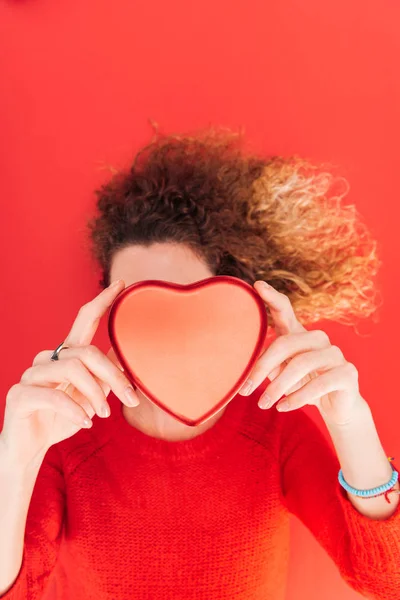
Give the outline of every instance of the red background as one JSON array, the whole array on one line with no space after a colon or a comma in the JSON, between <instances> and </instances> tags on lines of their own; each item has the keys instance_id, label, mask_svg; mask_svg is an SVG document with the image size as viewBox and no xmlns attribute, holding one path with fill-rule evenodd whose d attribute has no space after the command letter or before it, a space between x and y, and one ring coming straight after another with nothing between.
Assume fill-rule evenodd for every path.
<instances>
[{"instance_id":1,"label":"red background","mask_svg":"<svg viewBox=\"0 0 400 600\"><path fill-rule=\"evenodd\" d=\"M276 154L295 153L336 163L351 185L348 202L354 202L379 241L383 266L378 283L384 298L379 324L366 321L361 338L350 327L329 323L319 324L359 370L360 391L372 408L379 435L388 455L400 456L397 422L400 414L397 388L399 325L397 321L399 239L398 142L400 135L399 3L394 1L293 1L238 0L230 2L172 0L172 2L105 0L8 0L0 4L0 130L1 266L2 388L3 410L8 389L18 380L40 350L55 348L65 337L80 306L98 293L97 276L85 249L85 224L94 202L93 189L108 176L103 165L123 166L153 134L148 119L153 119L165 131L183 131L210 124L245 127L247 137L258 150ZM336 567L300 521L293 517L288 600L334 600L360 597L342 581ZM110 348L103 321L93 341L105 352ZM306 410L331 439L312 406Z\"/></svg>"}]
</instances>

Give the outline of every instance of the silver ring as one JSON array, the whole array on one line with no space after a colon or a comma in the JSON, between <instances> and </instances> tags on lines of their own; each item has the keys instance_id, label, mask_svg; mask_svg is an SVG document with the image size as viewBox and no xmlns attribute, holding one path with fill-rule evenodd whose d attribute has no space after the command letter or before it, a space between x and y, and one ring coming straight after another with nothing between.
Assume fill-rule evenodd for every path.
<instances>
[{"instance_id":1,"label":"silver ring","mask_svg":"<svg viewBox=\"0 0 400 600\"><path fill-rule=\"evenodd\" d=\"M55 349L50 358L50 360L54 361L58 361L59 360L58 356L61 350L63 349L67 349L69 348L68 346L64 346L64 342L63 342Z\"/></svg>"}]
</instances>

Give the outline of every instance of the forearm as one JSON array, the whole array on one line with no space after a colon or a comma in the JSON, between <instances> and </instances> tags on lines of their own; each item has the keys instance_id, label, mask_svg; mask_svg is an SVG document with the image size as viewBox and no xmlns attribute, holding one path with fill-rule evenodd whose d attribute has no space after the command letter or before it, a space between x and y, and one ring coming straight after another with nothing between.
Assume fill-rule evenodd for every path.
<instances>
[{"instance_id":1,"label":"forearm","mask_svg":"<svg viewBox=\"0 0 400 600\"><path fill-rule=\"evenodd\" d=\"M1 533L0 540L0 596L9 589L16 579L20 571L22 562L26 521L29 507L35 483L41 464L40 459L29 465L19 465L12 457L3 443L0 435L0 529Z\"/></svg>"},{"instance_id":2,"label":"forearm","mask_svg":"<svg viewBox=\"0 0 400 600\"><path fill-rule=\"evenodd\" d=\"M361 490L374 488L387 483L391 479L393 471L380 441L369 405L364 401L360 406L359 414L352 424L344 427L333 426L324 419L334 445L342 470L343 476L346 482L353 487ZM384 495L373 498L360 498L348 492L348 499L359 512L372 519L381 520L387 519L396 511L400 498L399 494L388 492L389 504ZM399 491L399 480L394 488Z\"/></svg>"}]
</instances>

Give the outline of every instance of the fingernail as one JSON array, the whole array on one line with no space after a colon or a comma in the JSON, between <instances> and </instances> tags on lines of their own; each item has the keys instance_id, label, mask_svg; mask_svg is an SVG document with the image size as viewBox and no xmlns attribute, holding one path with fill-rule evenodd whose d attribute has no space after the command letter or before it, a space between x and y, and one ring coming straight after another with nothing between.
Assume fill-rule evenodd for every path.
<instances>
[{"instance_id":1,"label":"fingernail","mask_svg":"<svg viewBox=\"0 0 400 600\"><path fill-rule=\"evenodd\" d=\"M127 399L129 405L133 407L139 405L139 403L132 387L127 387L125 391L125 396Z\"/></svg>"},{"instance_id":2,"label":"fingernail","mask_svg":"<svg viewBox=\"0 0 400 600\"><path fill-rule=\"evenodd\" d=\"M270 407L272 403L272 399L267 395L265 393L260 400L259 403L260 408L262 409L266 409Z\"/></svg>"},{"instance_id":3,"label":"fingernail","mask_svg":"<svg viewBox=\"0 0 400 600\"><path fill-rule=\"evenodd\" d=\"M119 279L115 281L110 284L109 288L113 288L118 286L121 282L123 280Z\"/></svg>"},{"instance_id":4,"label":"fingernail","mask_svg":"<svg viewBox=\"0 0 400 600\"><path fill-rule=\"evenodd\" d=\"M104 418L108 418L106 417L110 416L110 410L108 406L107 405L103 405L101 408L100 412L102 417Z\"/></svg>"},{"instance_id":5,"label":"fingernail","mask_svg":"<svg viewBox=\"0 0 400 600\"><path fill-rule=\"evenodd\" d=\"M253 384L252 380L248 379L240 390L240 394L243 395L249 395L251 391Z\"/></svg>"}]
</instances>

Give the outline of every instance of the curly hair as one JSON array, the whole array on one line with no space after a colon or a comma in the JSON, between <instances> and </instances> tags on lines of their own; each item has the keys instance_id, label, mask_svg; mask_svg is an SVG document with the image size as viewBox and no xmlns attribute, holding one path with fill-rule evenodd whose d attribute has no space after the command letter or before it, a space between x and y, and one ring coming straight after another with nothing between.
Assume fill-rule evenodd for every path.
<instances>
[{"instance_id":1,"label":"curly hair","mask_svg":"<svg viewBox=\"0 0 400 600\"><path fill-rule=\"evenodd\" d=\"M110 180L95 191L99 214L88 220L90 256L102 270L101 287L108 287L111 262L115 253L126 246L138 244L147 247L154 243L171 242L185 245L207 264L213 275L230 275L241 279L252 285L260 278L289 297L297 317L304 325L326 319L349 325L357 318L367 318L377 310L377 293L373 279L381 263L377 255L377 243L361 220L354 205L344 206L341 202L350 187L345 177L338 177L297 155L262 157L243 148L243 132L234 132L228 128L209 126L194 133L162 135L157 131L152 141L137 153L130 167L114 172ZM345 183L345 189L333 195L333 186L339 179Z\"/></svg>"}]
</instances>

